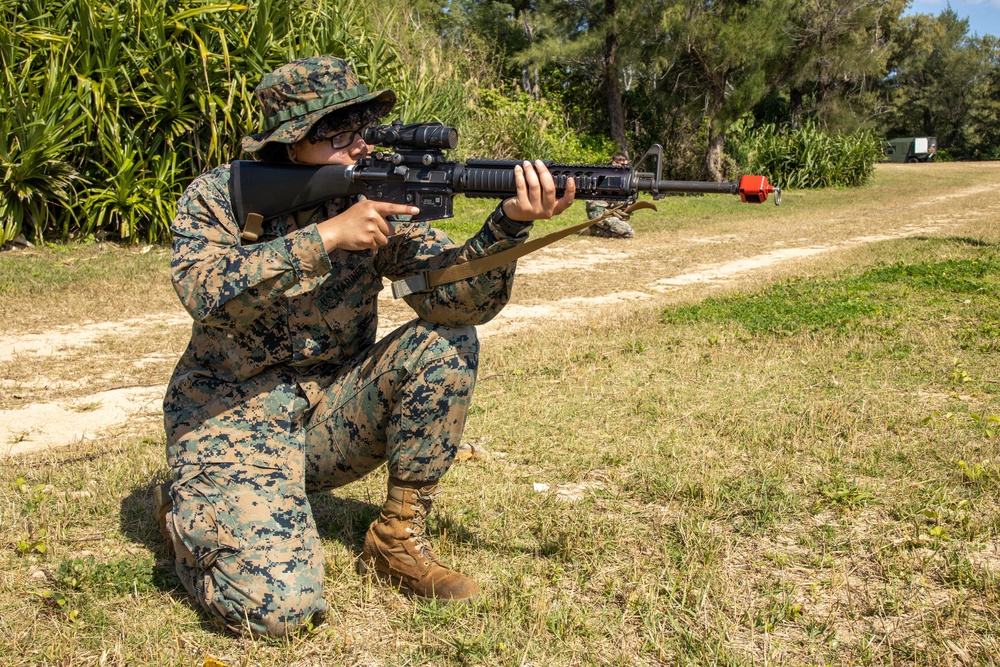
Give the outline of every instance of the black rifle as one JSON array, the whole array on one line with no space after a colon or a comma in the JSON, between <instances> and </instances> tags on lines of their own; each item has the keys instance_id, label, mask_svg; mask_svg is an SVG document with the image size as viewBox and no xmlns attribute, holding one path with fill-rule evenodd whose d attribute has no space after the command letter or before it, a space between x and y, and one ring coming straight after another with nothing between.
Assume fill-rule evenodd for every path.
<instances>
[{"instance_id":1,"label":"black rifle","mask_svg":"<svg viewBox=\"0 0 1000 667\"><path fill-rule=\"evenodd\" d=\"M396 120L391 125L368 128L362 133L366 143L392 150L380 150L350 166L337 165L311 166L243 161L234 161L231 166L230 189L234 212L240 224L244 241L253 242L262 234L261 222L283 215L315 207L325 201L344 196L363 195L368 199L417 206L421 212L412 219L420 221L453 217L453 197L457 194L478 198L507 198L516 195L514 169L521 161L470 159L463 163L448 160L444 152L458 146L457 129L436 122L405 125ZM554 178L558 196L562 196L568 178L575 178L576 198L633 203L641 192L650 192L656 200L670 193L715 193L739 195L744 202L761 203L773 192L779 205L782 193L762 176L744 176L737 182L662 181L662 147L655 143L633 167L545 163ZM636 170L650 159L655 159L655 170L649 173Z\"/></svg>"}]
</instances>

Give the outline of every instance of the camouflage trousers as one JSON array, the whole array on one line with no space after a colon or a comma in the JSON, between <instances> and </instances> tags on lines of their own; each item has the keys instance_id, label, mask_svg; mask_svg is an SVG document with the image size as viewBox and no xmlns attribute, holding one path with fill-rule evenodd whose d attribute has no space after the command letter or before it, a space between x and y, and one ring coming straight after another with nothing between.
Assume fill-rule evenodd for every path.
<instances>
[{"instance_id":1,"label":"camouflage trousers","mask_svg":"<svg viewBox=\"0 0 1000 667\"><path fill-rule=\"evenodd\" d=\"M581 234L586 235L603 238L630 239L635 237L635 233L631 226L625 221L615 216L610 216L586 228Z\"/></svg>"},{"instance_id":2,"label":"camouflage trousers","mask_svg":"<svg viewBox=\"0 0 1000 667\"><path fill-rule=\"evenodd\" d=\"M612 215L594 224L582 231L580 235L587 235L596 237L609 238L630 239L635 237L635 232L627 222L616 216ZM607 202L596 200L587 200L586 205L586 211L588 219L592 220L602 215L611 205Z\"/></svg>"},{"instance_id":3,"label":"camouflage trousers","mask_svg":"<svg viewBox=\"0 0 1000 667\"><path fill-rule=\"evenodd\" d=\"M256 376L213 404L173 402L168 392L168 405L180 407L166 411L169 458L173 463L172 507L167 523L174 544L178 577L198 603L232 630L280 636L297 628L329 608L323 597L324 555L306 493L346 485L387 462L390 475L409 481L437 481L450 467L460 442L475 382L479 346L474 327L450 328L416 320L393 332L341 368L312 400L285 367L278 367Z\"/></svg>"}]
</instances>

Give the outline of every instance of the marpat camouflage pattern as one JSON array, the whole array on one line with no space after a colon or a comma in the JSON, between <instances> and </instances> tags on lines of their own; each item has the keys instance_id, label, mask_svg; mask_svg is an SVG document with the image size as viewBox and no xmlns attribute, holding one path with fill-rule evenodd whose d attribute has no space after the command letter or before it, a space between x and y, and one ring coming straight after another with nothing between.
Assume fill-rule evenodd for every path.
<instances>
[{"instance_id":1,"label":"marpat camouflage pattern","mask_svg":"<svg viewBox=\"0 0 1000 667\"><path fill-rule=\"evenodd\" d=\"M630 239L635 237L634 230L627 222L616 216L612 215L594 224L582 231L580 235L588 235L597 237L608 238ZM608 202L601 200L587 200L586 205L586 211L588 219L592 220L602 215L612 205Z\"/></svg>"},{"instance_id":2,"label":"marpat camouflage pattern","mask_svg":"<svg viewBox=\"0 0 1000 667\"><path fill-rule=\"evenodd\" d=\"M385 277L395 279L492 254L524 242L527 226L515 237L503 230L517 227L497 208L478 233L460 247L426 223L396 222L396 234L376 252L326 251L314 223L328 219L351 204L348 200L331 201L308 214L267 221L260 242L242 246L228 195L229 166L221 166L196 179L180 199L173 227L172 277L177 294L194 320L191 340L173 374L164 402L168 462L173 474L171 514L167 518L181 581L198 603L231 629L278 636L292 631L327 609L323 596L323 553L306 493L345 485L387 462L390 475L408 481L436 481L449 469L459 444L475 382L478 359L475 325L491 320L509 300L515 264L406 298L419 317L376 343L377 297Z\"/></svg>"},{"instance_id":3,"label":"marpat camouflage pattern","mask_svg":"<svg viewBox=\"0 0 1000 667\"><path fill-rule=\"evenodd\" d=\"M386 89L372 93L362 84L348 64L341 59L328 56L319 56L296 60L264 76L255 90L255 95L264 112L263 132L245 137L242 142L243 151L255 153L269 142L291 144L305 137L311 127L326 114L347 106L362 104L374 100L387 103L387 111L396 101L396 92Z\"/></svg>"}]
</instances>

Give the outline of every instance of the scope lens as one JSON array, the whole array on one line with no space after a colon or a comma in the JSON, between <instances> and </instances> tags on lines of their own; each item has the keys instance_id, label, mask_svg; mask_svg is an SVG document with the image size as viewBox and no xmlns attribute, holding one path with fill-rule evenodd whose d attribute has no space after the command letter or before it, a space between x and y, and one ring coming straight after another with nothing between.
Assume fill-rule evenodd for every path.
<instances>
[{"instance_id":1,"label":"scope lens","mask_svg":"<svg viewBox=\"0 0 1000 667\"><path fill-rule=\"evenodd\" d=\"M365 142L370 145L392 145L395 141L387 141L386 134L392 131L392 128L388 126L366 127L363 132L363 138Z\"/></svg>"}]
</instances>

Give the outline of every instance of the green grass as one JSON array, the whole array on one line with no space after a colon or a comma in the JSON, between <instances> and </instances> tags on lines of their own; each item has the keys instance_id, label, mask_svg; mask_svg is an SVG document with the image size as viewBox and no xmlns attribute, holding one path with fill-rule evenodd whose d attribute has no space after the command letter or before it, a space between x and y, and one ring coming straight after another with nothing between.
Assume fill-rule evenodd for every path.
<instances>
[{"instance_id":1,"label":"green grass","mask_svg":"<svg viewBox=\"0 0 1000 667\"><path fill-rule=\"evenodd\" d=\"M164 246L140 247L125 247L103 243L51 245L0 253L0 329L9 330L39 329L50 325L91 320L117 320L127 317L177 309L177 300L170 287L169 272L169 248ZM45 307L39 307L39 302L45 302Z\"/></svg>"},{"instance_id":2,"label":"green grass","mask_svg":"<svg viewBox=\"0 0 1000 667\"><path fill-rule=\"evenodd\" d=\"M208 654L234 665L291 664L552 665L878 665L1000 664L1000 377L997 372L1000 256L996 231L985 223L968 224L981 238L905 238L845 251L824 269L739 294L655 307L629 306L593 325L559 321L485 340L467 437L483 443L494 456L455 465L428 525L444 559L480 582L484 596L471 606L443 607L418 603L356 576L353 561L385 486L384 470L345 488L310 497L326 553L329 620L299 637L270 642L220 634L181 590L148 511L148 486L166 477L161 425L136 424L118 434L42 454L5 458L0 480L0 664L203 664ZM152 311L172 298L163 247L141 255L111 246L77 246L0 254L5 319L21 331L23 317L62 324L106 306ZM807 210L818 219L865 216L883 187L904 200L921 192L904 170L878 170L873 188L790 194L783 209L736 207L728 197L668 198L633 221L644 233L689 234L704 223L746 226ZM495 201L458 199L449 234L458 241L475 232ZM582 489L582 499L567 503L534 488L536 482ZM66 376L106 368L83 356L65 355ZM539 224L539 233L583 218L581 204L561 220ZM143 355L120 341L101 350L125 359ZM962 187L960 175L942 171L944 190Z\"/></svg>"},{"instance_id":3,"label":"green grass","mask_svg":"<svg viewBox=\"0 0 1000 667\"><path fill-rule=\"evenodd\" d=\"M420 604L361 580L353 573L353 558L385 481L378 475L312 500L327 552L327 598L333 609L329 622L288 641L253 641L216 633L180 590L147 511L145 489L166 474L159 430L8 462L0 473L0 517L6 540L0 555L0 655L6 664L77 664L104 654L128 664L200 664L208 653L234 664L370 663L375 664L761 664L943 664L958 646L973 664L996 664L1000 583L994 559L1000 535L1000 396L994 333L1000 299L997 246L930 239L884 243L880 262L832 276L787 281L762 290L669 309L638 311L605 328L556 328L532 337L531 346L512 339L486 345L468 436L488 438L492 459L456 465L429 527L445 558L482 582L485 593L476 604L446 608ZM533 489L534 482L587 484L582 501L565 504Z\"/></svg>"},{"instance_id":4,"label":"green grass","mask_svg":"<svg viewBox=\"0 0 1000 667\"><path fill-rule=\"evenodd\" d=\"M498 204L499 200L489 199L471 199L463 197L454 197L454 218L436 221L432 223L434 227L441 229L456 243L462 243L482 228L483 222ZM574 205L569 212L550 220L538 221L533 226L532 237L549 233L586 219L583 204L579 203Z\"/></svg>"},{"instance_id":5,"label":"green grass","mask_svg":"<svg viewBox=\"0 0 1000 667\"><path fill-rule=\"evenodd\" d=\"M673 196L654 201L647 195L643 195L642 199L650 201L657 207L657 211L642 210L635 214L631 224L643 231L651 231L674 228L680 225L694 226L703 221L731 218L741 219L756 216L771 217L777 212L770 206L747 210L732 196ZM485 218L492 212L500 201L492 199L471 199L459 196L454 198L454 218L433 222L434 226L444 231L454 242L462 243L480 229ZM584 200L578 200L559 217L534 222L531 233L533 239L586 220Z\"/></svg>"},{"instance_id":6,"label":"green grass","mask_svg":"<svg viewBox=\"0 0 1000 667\"><path fill-rule=\"evenodd\" d=\"M749 335L770 334L789 334L824 331L843 333L863 326L884 337L904 325L917 323L925 314L922 309L913 310L911 299L917 294L926 307L933 307L940 317L962 316L961 336L964 345L996 350L1000 341L1000 263L996 250L987 250L982 258L959 259L911 264L900 262L874 267L855 277L836 279L801 279L785 281L756 294L736 294L721 298L709 298L698 304L664 311L662 321L672 324L704 322L734 324Z\"/></svg>"},{"instance_id":7,"label":"green grass","mask_svg":"<svg viewBox=\"0 0 1000 667\"><path fill-rule=\"evenodd\" d=\"M47 244L40 247L0 254L0 299L7 302L20 298L50 296L53 292L62 293L75 289L93 291L108 288L120 283L136 283L162 277L164 268L168 263L166 247L153 247L143 253L141 248L124 248L110 244L91 243L67 245Z\"/></svg>"}]
</instances>

